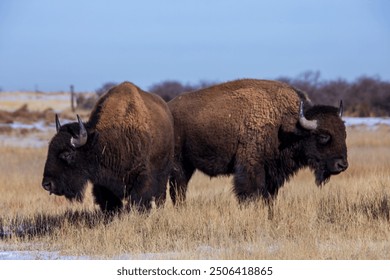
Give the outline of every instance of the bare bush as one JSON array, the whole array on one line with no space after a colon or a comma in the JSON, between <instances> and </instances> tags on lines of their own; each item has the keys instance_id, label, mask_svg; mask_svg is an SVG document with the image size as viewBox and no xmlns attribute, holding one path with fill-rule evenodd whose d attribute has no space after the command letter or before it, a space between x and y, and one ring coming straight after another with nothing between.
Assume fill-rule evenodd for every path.
<instances>
[{"instance_id":1,"label":"bare bush","mask_svg":"<svg viewBox=\"0 0 390 280\"><path fill-rule=\"evenodd\" d=\"M87 96L83 94L78 94L76 98L77 108L77 109L88 110L92 110L97 101L99 97L106 93L108 90L117 85L117 83L113 82L106 82L99 88L95 90L96 95L92 95L92 96L89 95Z\"/></svg>"},{"instance_id":2,"label":"bare bush","mask_svg":"<svg viewBox=\"0 0 390 280\"><path fill-rule=\"evenodd\" d=\"M304 91L307 93L312 101L317 104L323 104L336 106L340 99L344 101L346 114L352 116L364 117L377 116L390 116L390 83L379 79L378 77L361 77L352 82L341 79L326 81L320 80L320 73L309 71L295 78L289 78L283 77L278 79Z\"/></svg>"},{"instance_id":3,"label":"bare bush","mask_svg":"<svg viewBox=\"0 0 390 280\"><path fill-rule=\"evenodd\" d=\"M77 109L91 110L94 106L97 101L98 97L99 96L92 95L94 96L86 96L82 94L81 94L77 96L76 101L77 105Z\"/></svg>"},{"instance_id":4,"label":"bare bush","mask_svg":"<svg viewBox=\"0 0 390 280\"><path fill-rule=\"evenodd\" d=\"M119 83L111 82L107 82L105 83L101 86L101 87L96 90L96 93L99 97L104 94L110 89L118 84Z\"/></svg>"},{"instance_id":5,"label":"bare bush","mask_svg":"<svg viewBox=\"0 0 390 280\"><path fill-rule=\"evenodd\" d=\"M210 82L202 81L197 84L192 85L190 84L183 84L177 81L169 80L154 84L149 88L149 91L154 93L162 97L165 101L169 101L178 95L182 93L192 91L213 85L214 83Z\"/></svg>"}]
</instances>

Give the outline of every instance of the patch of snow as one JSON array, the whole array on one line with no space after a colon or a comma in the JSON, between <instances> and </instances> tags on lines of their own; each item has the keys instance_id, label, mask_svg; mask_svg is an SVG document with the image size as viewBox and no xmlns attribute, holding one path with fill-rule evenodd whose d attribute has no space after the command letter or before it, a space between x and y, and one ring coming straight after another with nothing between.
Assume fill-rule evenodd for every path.
<instances>
[{"instance_id":1,"label":"patch of snow","mask_svg":"<svg viewBox=\"0 0 390 280\"><path fill-rule=\"evenodd\" d=\"M84 256L82 257L61 255L58 251L53 252L45 251L1 251L0 254L0 260L80 260L85 259L83 260L91 259Z\"/></svg>"},{"instance_id":2,"label":"patch of snow","mask_svg":"<svg viewBox=\"0 0 390 280\"><path fill-rule=\"evenodd\" d=\"M9 127L12 129L35 129L41 131L46 131L48 127L47 126L44 121L40 121L30 124L26 124L18 122L16 122L8 124L0 124L0 127Z\"/></svg>"},{"instance_id":3,"label":"patch of snow","mask_svg":"<svg viewBox=\"0 0 390 280\"><path fill-rule=\"evenodd\" d=\"M90 256L74 256L61 254L61 252L59 251L21 250L8 250L4 251L0 251L0 260L86 260L101 259L97 256L94 257ZM119 256L115 256L111 259L116 260L148 260L171 259L175 259L180 258L180 253L176 252L165 252L160 253L154 253L132 254L124 254Z\"/></svg>"},{"instance_id":4,"label":"patch of snow","mask_svg":"<svg viewBox=\"0 0 390 280\"><path fill-rule=\"evenodd\" d=\"M354 117L343 117L343 119L345 122L346 126L365 126L369 128L375 128L379 126L380 125L385 125L390 126L390 118L369 117L366 118Z\"/></svg>"}]
</instances>

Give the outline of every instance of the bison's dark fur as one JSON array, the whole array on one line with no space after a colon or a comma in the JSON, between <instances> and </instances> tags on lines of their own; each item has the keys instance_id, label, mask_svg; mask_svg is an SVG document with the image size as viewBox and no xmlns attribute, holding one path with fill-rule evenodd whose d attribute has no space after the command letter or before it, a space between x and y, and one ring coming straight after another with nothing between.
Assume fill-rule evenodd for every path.
<instances>
[{"instance_id":1,"label":"bison's dark fur","mask_svg":"<svg viewBox=\"0 0 390 280\"><path fill-rule=\"evenodd\" d=\"M329 106L311 105L305 94L284 83L273 81L245 79L226 83L201 90L180 95L168 103L175 122L175 153L174 166L170 181L170 192L173 202L184 200L188 182L194 171L198 169L210 176L234 174L234 191L240 202L261 196L267 200L275 196L282 185L301 168L308 167L313 170L318 186L327 182L330 176L344 171L348 167L345 126L341 118L341 109Z\"/></svg>"},{"instance_id":2,"label":"bison's dark fur","mask_svg":"<svg viewBox=\"0 0 390 280\"><path fill-rule=\"evenodd\" d=\"M82 201L87 180L93 184L93 194L95 201L103 211L116 211L123 207L122 199L127 199L131 205L135 204L143 209L149 209L154 199L157 206L162 204L166 197L166 188L173 155L173 121L172 116L165 102L156 95L145 92L129 82L125 82L113 88L98 101L87 123L72 123L61 126L57 120L57 133L50 142L47 159L44 170L42 185L44 189L57 195L62 195L71 200L75 199Z\"/></svg>"}]
</instances>

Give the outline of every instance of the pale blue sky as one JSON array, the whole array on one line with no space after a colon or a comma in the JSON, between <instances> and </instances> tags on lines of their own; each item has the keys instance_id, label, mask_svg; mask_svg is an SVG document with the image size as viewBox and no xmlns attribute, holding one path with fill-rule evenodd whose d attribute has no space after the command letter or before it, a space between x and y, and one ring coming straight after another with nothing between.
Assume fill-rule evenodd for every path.
<instances>
[{"instance_id":1,"label":"pale blue sky","mask_svg":"<svg viewBox=\"0 0 390 280\"><path fill-rule=\"evenodd\" d=\"M32 90L36 88L43 91L69 90L69 84L74 84L76 91L89 91L97 89L105 82L129 80L145 89L158 82L169 79L187 83L196 83L201 80L221 82L239 78L259 78L274 79L282 76L295 77L306 70L320 71L322 80L341 78L352 80L363 75L378 76L385 81L390 79L390 1L384 0L256 0L197 0L188 1L170 0L160 1L146 0L138 1L112 0L108 1L58 0L0 0L0 87L4 90Z\"/></svg>"}]
</instances>

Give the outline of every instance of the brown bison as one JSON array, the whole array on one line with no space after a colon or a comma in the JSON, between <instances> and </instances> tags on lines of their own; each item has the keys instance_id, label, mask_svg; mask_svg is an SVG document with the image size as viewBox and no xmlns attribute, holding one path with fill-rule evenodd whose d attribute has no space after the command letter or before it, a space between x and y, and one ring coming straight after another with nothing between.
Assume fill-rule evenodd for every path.
<instances>
[{"instance_id":1,"label":"brown bison","mask_svg":"<svg viewBox=\"0 0 390 280\"><path fill-rule=\"evenodd\" d=\"M93 194L95 201L103 211L117 211L123 207L122 199L127 199L130 205L136 205L142 209L149 209L154 200L157 207L165 202L166 194L166 186L171 168L173 153L173 119L166 103L156 95L143 91L131 83L125 82L107 91L109 92L100 98L92 112L89 121L84 124L78 117L78 122L66 124L62 126L56 118L57 133L50 142L43 177L42 185L45 190L56 195L64 195L67 199L82 201L87 180L93 184Z\"/></svg>"},{"instance_id":2,"label":"brown bison","mask_svg":"<svg viewBox=\"0 0 390 280\"><path fill-rule=\"evenodd\" d=\"M170 180L170 194L174 203L184 200L188 182L196 168L210 176L234 174L234 192L240 202L259 197L268 200L276 196L279 188L301 168L308 167L314 171L317 185L325 184L332 175L342 172L348 168L345 126L341 118L342 108L318 105L312 106L305 94L287 84L275 81L245 79L225 83L208 88L180 95L168 103L175 121L175 148L174 165Z\"/></svg>"}]
</instances>

